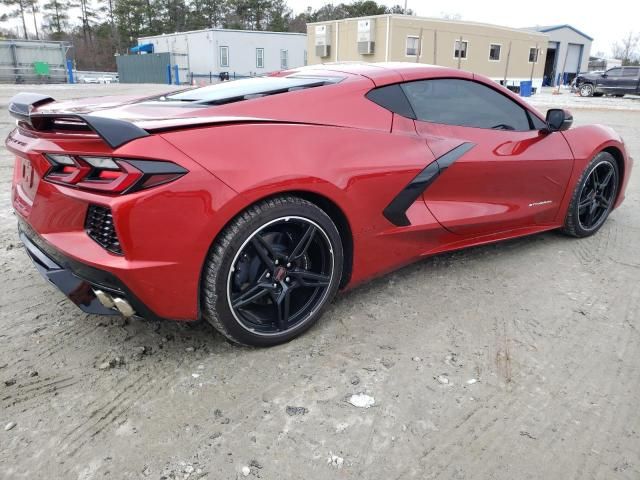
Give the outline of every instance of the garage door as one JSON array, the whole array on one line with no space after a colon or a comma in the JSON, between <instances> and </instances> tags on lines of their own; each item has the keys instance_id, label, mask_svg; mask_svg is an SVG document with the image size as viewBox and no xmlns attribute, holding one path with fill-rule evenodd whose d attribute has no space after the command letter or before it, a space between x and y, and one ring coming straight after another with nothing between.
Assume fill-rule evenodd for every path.
<instances>
[{"instance_id":1,"label":"garage door","mask_svg":"<svg viewBox=\"0 0 640 480\"><path fill-rule=\"evenodd\" d=\"M578 73L579 69L581 57L581 45L577 44L569 44L568 46L566 62L564 71L567 73Z\"/></svg>"}]
</instances>

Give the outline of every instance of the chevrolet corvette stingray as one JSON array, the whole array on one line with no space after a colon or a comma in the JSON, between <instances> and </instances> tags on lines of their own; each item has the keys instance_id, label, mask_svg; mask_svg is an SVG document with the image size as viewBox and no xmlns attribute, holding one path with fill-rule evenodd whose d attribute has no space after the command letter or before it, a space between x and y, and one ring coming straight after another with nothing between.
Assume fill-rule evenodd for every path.
<instances>
[{"instance_id":1,"label":"chevrolet corvette stingray","mask_svg":"<svg viewBox=\"0 0 640 480\"><path fill-rule=\"evenodd\" d=\"M109 97L57 102L47 95L22 93L12 98L8 108L18 123L5 142L15 157L12 198L21 240L38 270L85 312L188 321L204 318L229 339L240 344L268 346L288 341L305 331L316 321L337 292L432 254L557 229L577 238L597 233L612 210L622 203L632 164L622 139L612 129L597 125L573 127L570 112L552 108L545 116L505 88L487 78L460 70L411 63L321 65L148 97Z\"/></svg>"}]
</instances>

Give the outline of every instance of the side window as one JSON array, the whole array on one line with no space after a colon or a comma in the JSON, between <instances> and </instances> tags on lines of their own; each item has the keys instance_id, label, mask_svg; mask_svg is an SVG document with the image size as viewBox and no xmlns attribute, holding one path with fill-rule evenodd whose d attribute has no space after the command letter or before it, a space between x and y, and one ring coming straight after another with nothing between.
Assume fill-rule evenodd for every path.
<instances>
[{"instance_id":1,"label":"side window","mask_svg":"<svg viewBox=\"0 0 640 480\"><path fill-rule=\"evenodd\" d=\"M490 129L498 129L524 131L530 130L529 116L525 109L512 100L489 87L473 81L457 79L434 79L409 82L401 85L418 120L442 124L454 125Z\"/></svg>"},{"instance_id":2,"label":"side window","mask_svg":"<svg viewBox=\"0 0 640 480\"><path fill-rule=\"evenodd\" d=\"M289 68L288 65L288 50L282 50L280 52L281 70L285 70Z\"/></svg>"},{"instance_id":3,"label":"side window","mask_svg":"<svg viewBox=\"0 0 640 480\"><path fill-rule=\"evenodd\" d=\"M413 36L407 36L406 39L406 56L416 56L418 55L419 43L419 37Z\"/></svg>"},{"instance_id":4,"label":"side window","mask_svg":"<svg viewBox=\"0 0 640 480\"><path fill-rule=\"evenodd\" d=\"M467 57L468 43L469 42L465 41L456 40L454 44L454 58L459 58L466 59Z\"/></svg>"},{"instance_id":5,"label":"side window","mask_svg":"<svg viewBox=\"0 0 640 480\"><path fill-rule=\"evenodd\" d=\"M264 48L256 48L256 68L264 68Z\"/></svg>"},{"instance_id":6,"label":"side window","mask_svg":"<svg viewBox=\"0 0 640 480\"><path fill-rule=\"evenodd\" d=\"M501 49L501 45L499 44L492 44L490 45L489 54L489 60L492 61L499 61L500 59Z\"/></svg>"},{"instance_id":7,"label":"side window","mask_svg":"<svg viewBox=\"0 0 640 480\"><path fill-rule=\"evenodd\" d=\"M220 46L219 49L219 61L220 67L229 67L229 47L225 46Z\"/></svg>"},{"instance_id":8,"label":"side window","mask_svg":"<svg viewBox=\"0 0 640 480\"><path fill-rule=\"evenodd\" d=\"M623 70L623 76L626 77L637 77L640 73L640 68L638 67L625 67Z\"/></svg>"},{"instance_id":9,"label":"side window","mask_svg":"<svg viewBox=\"0 0 640 480\"><path fill-rule=\"evenodd\" d=\"M538 48L532 47L529 51L529 63L537 63L539 50Z\"/></svg>"},{"instance_id":10,"label":"side window","mask_svg":"<svg viewBox=\"0 0 640 480\"><path fill-rule=\"evenodd\" d=\"M618 76L622 76L622 68L613 68L611 69L606 71L607 76L617 77Z\"/></svg>"}]
</instances>

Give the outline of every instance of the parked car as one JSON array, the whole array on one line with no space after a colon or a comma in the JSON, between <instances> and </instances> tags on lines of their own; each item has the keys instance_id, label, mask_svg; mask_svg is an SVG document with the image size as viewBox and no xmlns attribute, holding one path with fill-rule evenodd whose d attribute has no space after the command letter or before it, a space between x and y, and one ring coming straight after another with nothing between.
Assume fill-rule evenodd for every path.
<instances>
[{"instance_id":1,"label":"parked car","mask_svg":"<svg viewBox=\"0 0 640 480\"><path fill-rule=\"evenodd\" d=\"M129 96L116 103L113 97L59 102L40 94L21 93L10 100L9 111L19 122L5 142L16 158L11 199L18 218L20 237L38 270L85 312L192 321L203 317L234 343L264 346L285 342L303 333L317 320L339 289L346 289L429 255L555 229L577 238L598 232L612 210L622 203L632 164L622 139L610 128L593 124L571 128L573 118L566 110L550 109L545 116L517 96L488 78L456 69L413 64L327 64L134 100Z\"/></svg>"},{"instance_id":2,"label":"parked car","mask_svg":"<svg viewBox=\"0 0 640 480\"><path fill-rule=\"evenodd\" d=\"M608 70L603 73L594 72L580 75L575 79L575 90L579 92L580 96L587 97L591 96L612 95L618 97L622 97L626 94L633 94L640 95L640 67L636 66L629 66L625 67L615 67Z\"/></svg>"},{"instance_id":3,"label":"parked car","mask_svg":"<svg viewBox=\"0 0 640 480\"><path fill-rule=\"evenodd\" d=\"M80 80L81 83L92 84L109 84L118 82L118 75L84 75Z\"/></svg>"},{"instance_id":4,"label":"parked car","mask_svg":"<svg viewBox=\"0 0 640 480\"><path fill-rule=\"evenodd\" d=\"M97 84L101 83L99 77L95 76L85 75L80 80L81 83L90 84Z\"/></svg>"}]
</instances>

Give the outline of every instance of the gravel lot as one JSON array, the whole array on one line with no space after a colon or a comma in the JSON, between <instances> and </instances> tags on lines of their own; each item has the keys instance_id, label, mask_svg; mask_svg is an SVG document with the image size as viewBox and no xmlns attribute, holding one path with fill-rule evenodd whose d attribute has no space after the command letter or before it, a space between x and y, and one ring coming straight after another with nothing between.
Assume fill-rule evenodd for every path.
<instances>
[{"instance_id":1,"label":"gravel lot","mask_svg":"<svg viewBox=\"0 0 640 480\"><path fill-rule=\"evenodd\" d=\"M301 338L278 348L258 350L230 346L207 325L115 320L85 315L40 277L18 241L10 200L12 157L0 149L0 428L0 470L1 479L97 479L172 478L355 479L437 478L474 479L640 479L640 253L640 168L636 167L625 201L595 237L575 241L554 232L430 258L338 297L318 325ZM632 155L640 159L640 101L633 99L612 99L611 105L631 108L608 110L608 99L582 99L574 115L577 124L597 122L613 125L626 139ZM163 86L81 85L28 87L61 98L119 93L163 91ZM13 125L5 111L9 96L25 87L0 86L0 136L4 139ZM567 93L561 96L539 95L532 104L576 103ZM347 400L360 392L376 399L369 409L353 407Z\"/></svg>"}]
</instances>

